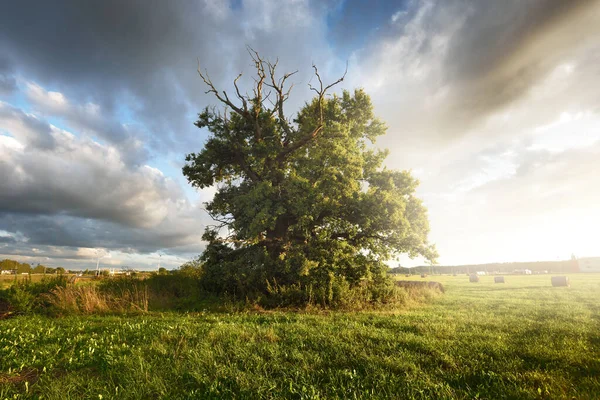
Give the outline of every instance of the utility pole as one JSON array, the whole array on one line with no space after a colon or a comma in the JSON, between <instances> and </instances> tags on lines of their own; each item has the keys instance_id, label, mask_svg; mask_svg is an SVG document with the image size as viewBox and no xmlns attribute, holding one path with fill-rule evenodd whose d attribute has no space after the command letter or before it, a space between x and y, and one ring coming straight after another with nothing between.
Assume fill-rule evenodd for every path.
<instances>
[{"instance_id":1,"label":"utility pole","mask_svg":"<svg viewBox=\"0 0 600 400\"><path fill-rule=\"evenodd\" d=\"M97 261L96 272L96 276L99 276L99 265L100 255L100 251L99 249L96 251L97 255Z\"/></svg>"}]
</instances>

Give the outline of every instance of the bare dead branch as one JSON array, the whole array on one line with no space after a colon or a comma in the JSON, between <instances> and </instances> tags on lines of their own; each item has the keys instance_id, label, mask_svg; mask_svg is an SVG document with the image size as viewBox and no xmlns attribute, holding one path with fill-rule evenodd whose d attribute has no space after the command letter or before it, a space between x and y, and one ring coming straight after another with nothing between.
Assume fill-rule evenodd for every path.
<instances>
[{"instance_id":1,"label":"bare dead branch","mask_svg":"<svg viewBox=\"0 0 600 400\"><path fill-rule=\"evenodd\" d=\"M276 70L279 60L277 59L275 63L267 63L269 69L270 81L272 82L265 84L272 88L276 93L276 98L273 110L271 110L271 114L277 113L280 126L285 134L284 144L288 142L292 135L292 130L285 116L284 109L284 102L289 98L289 94L292 86L285 93L284 91L285 81L298 72L297 70L293 72L285 74L278 81L276 78Z\"/></svg>"},{"instance_id":2,"label":"bare dead branch","mask_svg":"<svg viewBox=\"0 0 600 400\"><path fill-rule=\"evenodd\" d=\"M348 67L348 62L346 62L346 65L344 73L341 78L329 85L324 88L323 93L324 95L326 91L332 87L340 83L344 80L347 73Z\"/></svg>"},{"instance_id":3,"label":"bare dead branch","mask_svg":"<svg viewBox=\"0 0 600 400\"><path fill-rule=\"evenodd\" d=\"M278 80L276 76L276 69L279 62L278 58L274 63L263 60L257 51L247 45L247 50L254 64L259 79L255 78L254 97L252 101L252 113L248 107L249 96L242 95L239 89L238 81L243 75L239 74L234 81L235 93L242 103L241 107L232 102L226 91L219 92L215 87L206 71L203 73L198 59L198 73L208 88L207 93L213 93L219 101L243 118L254 124L254 138L257 143L263 139L263 134L260 122L261 112L265 109L264 104L268 100L274 107L266 112L271 116L277 114L278 123L284 134L281 144L283 148L275 158L277 162L282 163L287 156L316 138L323 129L324 123L324 98L328 90L340 83L344 80L347 73L348 63L342 77L328 85L324 84L317 67L313 64L314 73L319 83L318 88L309 83L309 88L317 94L319 120L317 126L309 133L298 139L293 144L291 141L297 133L290 124L284 113L284 104L288 99L294 86L293 82L288 88L285 87L286 81L298 71L283 74ZM256 181L262 178L250 167L240 149L236 148L234 154L239 165L249 178ZM272 89L267 95L263 97L263 88L264 84ZM272 92L276 95L274 101L269 98ZM227 112L225 112L225 117L227 121Z\"/></svg>"},{"instance_id":4,"label":"bare dead branch","mask_svg":"<svg viewBox=\"0 0 600 400\"><path fill-rule=\"evenodd\" d=\"M280 163L290 154L302 147L317 137L322 130L324 125L323 110L323 100L327 91L328 90L343 81L346 75L348 63L346 66L343 76L334 82L324 87L323 81L318 71L318 68L313 64L314 73L319 82L319 88L314 87L309 82L309 88L318 94L318 101L319 123L311 133L306 135L295 142L291 145L288 141L284 142L284 149L278 154L277 159ZM280 100L282 104L284 100L281 98Z\"/></svg>"},{"instance_id":5,"label":"bare dead branch","mask_svg":"<svg viewBox=\"0 0 600 400\"><path fill-rule=\"evenodd\" d=\"M203 75L200 66L200 62L198 58L198 67L197 72L204 82L210 89L204 93L213 93L217 99L228 106L237 113L242 116L245 115L244 111L230 101L226 92L223 90L223 97L215 87L206 70Z\"/></svg>"},{"instance_id":6,"label":"bare dead branch","mask_svg":"<svg viewBox=\"0 0 600 400\"><path fill-rule=\"evenodd\" d=\"M264 60L260 56L258 52L253 49L249 46L247 46L247 50L251 57L254 62L257 73L259 79L255 81L256 85L254 91L255 98L254 99L254 117L255 135L255 139L257 142L262 140L262 129L259 122L260 114L262 110L263 101L262 96L263 85L266 77L266 74L264 66Z\"/></svg>"},{"instance_id":7,"label":"bare dead branch","mask_svg":"<svg viewBox=\"0 0 600 400\"><path fill-rule=\"evenodd\" d=\"M240 73L236 79L234 81L234 85L236 92L238 98L242 101L243 107L244 112L247 113L248 111L247 102L245 97L240 94L239 88L237 84L237 81L242 77L242 73Z\"/></svg>"}]
</instances>

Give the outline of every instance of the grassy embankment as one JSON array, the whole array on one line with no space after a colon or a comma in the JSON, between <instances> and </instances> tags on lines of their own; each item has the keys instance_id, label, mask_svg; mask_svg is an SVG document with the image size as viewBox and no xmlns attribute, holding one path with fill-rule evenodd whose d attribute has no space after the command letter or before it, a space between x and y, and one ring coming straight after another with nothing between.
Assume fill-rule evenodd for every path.
<instances>
[{"instance_id":1,"label":"grassy embankment","mask_svg":"<svg viewBox=\"0 0 600 400\"><path fill-rule=\"evenodd\" d=\"M446 293L429 304L398 312L245 313L155 314L122 317L112 316L49 318L34 316L22 316L0 322L0 399L14 396L54 398L324 398L519 398L600 398L600 275L571 274L572 288L552 288L549 276L507 276L507 284L493 284L493 277L482 277L481 283L471 284L466 276L427 278L445 283Z\"/></svg>"}]
</instances>

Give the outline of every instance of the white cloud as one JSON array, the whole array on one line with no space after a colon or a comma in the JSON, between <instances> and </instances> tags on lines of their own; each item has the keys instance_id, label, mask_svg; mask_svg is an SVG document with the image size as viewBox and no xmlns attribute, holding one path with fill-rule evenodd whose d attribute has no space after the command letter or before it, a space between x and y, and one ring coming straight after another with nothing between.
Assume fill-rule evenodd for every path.
<instances>
[{"instance_id":1,"label":"white cloud","mask_svg":"<svg viewBox=\"0 0 600 400\"><path fill-rule=\"evenodd\" d=\"M600 14L600 5L581 6L555 13L563 5L559 2L545 5L532 1L529 18L521 19L524 12L519 2L500 2L483 6L474 3L465 9L465 3L417 1L407 13L397 15L393 30L353 56L351 68L352 86L364 86L372 96L376 111L389 125L388 135L380 140L380 145L391 149L388 165L393 168L410 168L418 170L422 185L419 190L430 211L431 237L440 251L442 263L506 261L547 257L549 245L565 258L580 244L579 253L590 254L594 252L587 234L600 216L592 207L600 193L594 184L600 167L597 143L600 139L600 92L594 82L598 81L598 40L600 32L591 20ZM547 223L558 214L555 225ZM515 17L510 24L503 21Z\"/></svg>"},{"instance_id":2,"label":"white cloud","mask_svg":"<svg viewBox=\"0 0 600 400\"><path fill-rule=\"evenodd\" d=\"M104 113L100 105L89 102L81 105L75 104L68 100L65 95L59 92L49 91L32 82L28 82L26 92L27 98L37 112L44 116L48 116L62 118L68 126L80 135L84 135L91 139L104 139L121 152L123 161L130 163L138 163L143 161L147 156L145 148L141 138L141 133L131 129L128 125L120 123L109 114Z\"/></svg>"},{"instance_id":3,"label":"white cloud","mask_svg":"<svg viewBox=\"0 0 600 400\"><path fill-rule=\"evenodd\" d=\"M148 251L147 249L188 247L197 249L201 245L202 223L206 218L198 207L189 202L179 184L158 169L147 165L131 165L124 161L123 150L109 143L101 144L87 136L75 135L52 125L35 115L26 113L6 103L0 103L0 124L9 136L0 136L0 209L4 216L0 223L0 229L17 238L16 230L21 224L26 228L25 232L38 246L34 252L36 257L42 256L78 259L84 257L87 251L80 243L95 245L94 241L102 242L116 250L130 248L134 251ZM64 246L79 247L75 254L56 246L47 246L53 241ZM32 216L32 223L26 223L23 216L16 220L15 215ZM113 229L122 229L123 235L111 234ZM68 215L68 222L60 222ZM107 231L108 223L113 225Z\"/></svg>"}]
</instances>

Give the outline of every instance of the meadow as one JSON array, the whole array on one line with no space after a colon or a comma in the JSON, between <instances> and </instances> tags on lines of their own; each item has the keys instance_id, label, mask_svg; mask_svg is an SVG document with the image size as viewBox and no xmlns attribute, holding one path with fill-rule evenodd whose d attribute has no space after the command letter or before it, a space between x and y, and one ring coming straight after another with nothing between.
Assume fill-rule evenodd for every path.
<instances>
[{"instance_id":1,"label":"meadow","mask_svg":"<svg viewBox=\"0 0 600 400\"><path fill-rule=\"evenodd\" d=\"M320 311L267 311L175 313L152 313L129 315L47 317L36 315L20 316L0 321L0 398L94 399L133 398L274 398L319 399L329 398L484 399L596 399L600 397L600 274L571 274L571 287L551 287L550 275L506 276L506 284L494 284L492 276L483 276L480 283L469 283L468 276L401 277L397 279L434 280L444 283L447 292L420 304L412 304L401 310L360 312Z\"/></svg>"},{"instance_id":2,"label":"meadow","mask_svg":"<svg viewBox=\"0 0 600 400\"><path fill-rule=\"evenodd\" d=\"M16 282L22 282L29 281L34 283L42 281L46 276L43 274L19 274L15 275L0 275L0 289L6 288L11 286Z\"/></svg>"}]
</instances>

